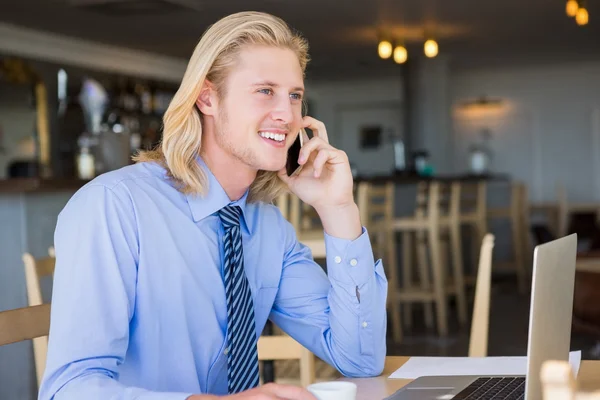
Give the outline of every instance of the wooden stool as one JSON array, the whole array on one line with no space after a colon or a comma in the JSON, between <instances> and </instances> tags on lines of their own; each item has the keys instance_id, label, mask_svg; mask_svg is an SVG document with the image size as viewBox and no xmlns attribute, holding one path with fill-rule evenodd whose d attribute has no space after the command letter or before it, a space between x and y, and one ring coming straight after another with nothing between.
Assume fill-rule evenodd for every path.
<instances>
[{"instance_id":1,"label":"wooden stool","mask_svg":"<svg viewBox=\"0 0 600 400\"><path fill-rule=\"evenodd\" d=\"M359 206L363 221L369 221L372 237L377 237L378 246L374 246L381 254L385 254L384 265L388 279L388 302L392 319L393 337L395 342L401 341L402 330L399 305L404 304L404 313L409 317L405 320L410 328L412 312L411 302L423 302L425 309L425 321L428 328L433 327L433 313L432 302L436 303L437 317L437 324L440 334L444 336L448 333L446 298L448 294L456 294L461 322L466 322L467 314L466 297L464 290L461 253L453 253L453 271L454 283L448 286L445 275L445 244L441 237L441 232L447 232L453 247L460 243L459 230L454 228L458 226L458 215L456 211L445 213L442 217L440 207L440 182L419 182L417 190L417 205L414 216L401 218L394 218L394 182L389 182L381 187L364 182L359 187ZM403 245L403 288L399 289L395 236L397 232L401 233ZM412 235L416 236L417 262L419 282L417 286L413 285ZM450 197L454 210L458 210L455 204L459 194L459 186L453 186ZM372 216L378 212L382 215L378 224L374 224ZM374 198L384 199L375 204ZM431 263L427 262L430 255Z\"/></svg>"},{"instance_id":2,"label":"wooden stool","mask_svg":"<svg viewBox=\"0 0 600 400\"><path fill-rule=\"evenodd\" d=\"M461 183L460 215L459 216L460 224L470 227L471 241L471 253L473 269L472 274L465 276L465 284L471 286L475 284L477 273L476 267L480 258L480 246L488 230L487 223L487 185L485 181L473 182Z\"/></svg>"},{"instance_id":3,"label":"wooden stool","mask_svg":"<svg viewBox=\"0 0 600 400\"><path fill-rule=\"evenodd\" d=\"M402 331L400 309L399 303L394 300L397 291L398 279L394 253L396 249L390 223L394 217L394 183L388 183L381 185L375 185L368 182L360 182L357 187L356 197L362 225L368 230L374 253L375 259L383 259L383 264L388 282L387 306L389 311L392 323L392 333L394 342L399 343L402 339Z\"/></svg>"},{"instance_id":4,"label":"wooden stool","mask_svg":"<svg viewBox=\"0 0 600 400\"><path fill-rule=\"evenodd\" d=\"M514 261L509 263L509 267L516 272L519 292L523 294L527 292L528 273L526 268L528 258L527 254L531 253L531 242L529 232L529 211L527 187L523 183L517 182L513 182L511 186L510 204L508 208L495 208L487 210L487 219L502 218L506 218L510 221L513 253ZM504 266L499 263L499 267Z\"/></svg>"}]
</instances>

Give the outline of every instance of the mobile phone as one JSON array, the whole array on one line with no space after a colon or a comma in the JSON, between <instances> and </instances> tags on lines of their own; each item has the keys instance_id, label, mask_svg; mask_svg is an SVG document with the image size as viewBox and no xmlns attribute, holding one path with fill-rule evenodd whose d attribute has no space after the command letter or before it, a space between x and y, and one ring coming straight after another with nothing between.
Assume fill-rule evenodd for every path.
<instances>
[{"instance_id":1,"label":"mobile phone","mask_svg":"<svg viewBox=\"0 0 600 400\"><path fill-rule=\"evenodd\" d=\"M300 150L303 145L304 140L303 135L307 133L303 127L298 134L294 142L288 151L286 167L287 175L290 176L300 168L298 161ZM306 116L308 111L308 107L307 103L303 102L302 105L302 115Z\"/></svg>"},{"instance_id":2,"label":"mobile phone","mask_svg":"<svg viewBox=\"0 0 600 400\"><path fill-rule=\"evenodd\" d=\"M300 131L295 140L288 150L287 160L286 167L287 175L290 176L300 167L298 161L300 150L303 144L303 139L302 137L303 131Z\"/></svg>"}]
</instances>

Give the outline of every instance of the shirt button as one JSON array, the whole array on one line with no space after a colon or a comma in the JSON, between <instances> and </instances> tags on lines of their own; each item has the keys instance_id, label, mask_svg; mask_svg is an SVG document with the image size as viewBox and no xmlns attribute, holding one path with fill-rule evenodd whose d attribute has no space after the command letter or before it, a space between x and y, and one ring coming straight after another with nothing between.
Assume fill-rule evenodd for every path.
<instances>
[{"instance_id":1,"label":"shirt button","mask_svg":"<svg viewBox=\"0 0 600 400\"><path fill-rule=\"evenodd\" d=\"M365 328L369 325L368 324L366 321L362 323L362 327Z\"/></svg>"},{"instance_id":2,"label":"shirt button","mask_svg":"<svg viewBox=\"0 0 600 400\"><path fill-rule=\"evenodd\" d=\"M229 348L227 348L229 347L225 348L224 353L226 355L230 354L229 353Z\"/></svg>"},{"instance_id":3,"label":"shirt button","mask_svg":"<svg viewBox=\"0 0 600 400\"><path fill-rule=\"evenodd\" d=\"M357 265L357 261L356 259L352 259L350 262L351 267L352 266L356 266Z\"/></svg>"},{"instance_id":4,"label":"shirt button","mask_svg":"<svg viewBox=\"0 0 600 400\"><path fill-rule=\"evenodd\" d=\"M336 256L334 259L335 263L339 264L340 262L341 264L341 258L340 256Z\"/></svg>"}]
</instances>

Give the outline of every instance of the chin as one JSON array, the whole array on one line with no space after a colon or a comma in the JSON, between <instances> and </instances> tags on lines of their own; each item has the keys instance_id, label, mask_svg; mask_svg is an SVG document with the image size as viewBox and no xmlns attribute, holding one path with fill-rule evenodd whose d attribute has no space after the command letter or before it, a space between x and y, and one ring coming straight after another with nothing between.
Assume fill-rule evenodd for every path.
<instances>
[{"instance_id":1,"label":"chin","mask_svg":"<svg viewBox=\"0 0 600 400\"><path fill-rule=\"evenodd\" d=\"M288 160L281 160L265 159L260 162L259 170L260 168L260 170L277 172L286 166L286 161Z\"/></svg>"},{"instance_id":2,"label":"chin","mask_svg":"<svg viewBox=\"0 0 600 400\"><path fill-rule=\"evenodd\" d=\"M285 163L283 164L266 163L259 169L266 171L277 172L283 168L285 167Z\"/></svg>"}]
</instances>

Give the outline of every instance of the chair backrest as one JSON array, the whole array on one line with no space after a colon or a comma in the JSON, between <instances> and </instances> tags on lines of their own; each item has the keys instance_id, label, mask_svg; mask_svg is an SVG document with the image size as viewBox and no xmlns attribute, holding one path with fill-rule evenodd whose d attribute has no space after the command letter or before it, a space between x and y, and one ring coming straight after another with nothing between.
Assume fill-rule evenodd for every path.
<instances>
[{"instance_id":1,"label":"chair backrest","mask_svg":"<svg viewBox=\"0 0 600 400\"><path fill-rule=\"evenodd\" d=\"M24 265L28 300L28 306L38 306L43 304L42 293L40 283L40 279L44 277L53 275L55 267L54 248L50 247L49 252L50 256L36 259L30 253L24 253L22 257ZM40 335L40 337L33 338L33 344L36 372L38 386L41 381L45 367L48 344L48 339L47 335Z\"/></svg>"},{"instance_id":2,"label":"chair backrest","mask_svg":"<svg viewBox=\"0 0 600 400\"><path fill-rule=\"evenodd\" d=\"M477 277L474 306L471 329L469 349L469 357L487 357L489 323L490 303L491 281L492 252L494 245L494 235L487 233L484 238L481 247Z\"/></svg>"},{"instance_id":3,"label":"chair backrest","mask_svg":"<svg viewBox=\"0 0 600 400\"><path fill-rule=\"evenodd\" d=\"M600 391L586 393L577 391L577 384L572 372L572 367L568 362L562 361L548 360L542 366L541 373L542 391L544 400L600 400Z\"/></svg>"},{"instance_id":4,"label":"chair backrest","mask_svg":"<svg viewBox=\"0 0 600 400\"><path fill-rule=\"evenodd\" d=\"M370 231L385 229L385 223L390 222L394 217L394 194L395 186L393 182L387 182L383 184L376 184L364 181L358 184L357 193L357 203L362 224Z\"/></svg>"},{"instance_id":5,"label":"chair backrest","mask_svg":"<svg viewBox=\"0 0 600 400\"><path fill-rule=\"evenodd\" d=\"M50 324L50 304L44 304L36 306L22 308L0 312L0 346L27 340L29 340L48 335Z\"/></svg>"},{"instance_id":6,"label":"chair backrest","mask_svg":"<svg viewBox=\"0 0 600 400\"><path fill-rule=\"evenodd\" d=\"M283 360L299 360L300 364L300 382L301 386L305 387L315 382L315 364L314 355L291 337L287 335L278 335L274 336L260 336L258 342L258 358L260 361Z\"/></svg>"},{"instance_id":7,"label":"chair backrest","mask_svg":"<svg viewBox=\"0 0 600 400\"><path fill-rule=\"evenodd\" d=\"M391 235L390 229L390 225L393 221L395 214L395 186L393 182L387 182L383 184L376 184L364 181L357 184L356 197L356 202L358 207L362 225L369 231L369 235L372 243L376 258L384 258L386 243L388 239L387 235Z\"/></svg>"}]
</instances>

